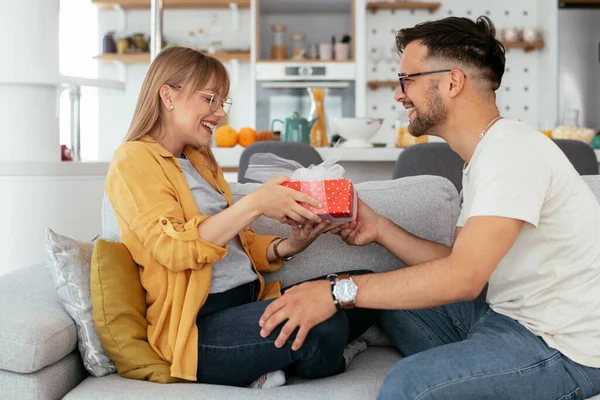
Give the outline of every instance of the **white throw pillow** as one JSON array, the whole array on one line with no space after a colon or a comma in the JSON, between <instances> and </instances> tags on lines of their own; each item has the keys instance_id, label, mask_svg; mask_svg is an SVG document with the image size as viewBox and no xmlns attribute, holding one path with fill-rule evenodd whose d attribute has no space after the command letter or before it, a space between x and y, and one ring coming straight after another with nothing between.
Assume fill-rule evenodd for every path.
<instances>
[{"instance_id":1,"label":"white throw pillow","mask_svg":"<svg viewBox=\"0 0 600 400\"><path fill-rule=\"evenodd\" d=\"M47 228L46 233L46 247L47 257L46 266L52 269L59 297L65 310L74 320L77 328L78 346L86 370L95 377L102 377L116 372L115 366L105 352L102 346L94 325L90 285L90 276L91 260L94 246L93 242L86 242L78 241L56 233Z\"/></svg>"}]
</instances>

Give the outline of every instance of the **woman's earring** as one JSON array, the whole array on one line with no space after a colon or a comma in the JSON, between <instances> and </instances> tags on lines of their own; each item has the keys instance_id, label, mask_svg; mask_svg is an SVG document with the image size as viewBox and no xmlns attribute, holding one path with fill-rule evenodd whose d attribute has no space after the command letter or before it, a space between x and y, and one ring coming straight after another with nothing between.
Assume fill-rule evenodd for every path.
<instances>
[{"instance_id":1,"label":"woman's earring","mask_svg":"<svg viewBox=\"0 0 600 400\"><path fill-rule=\"evenodd\" d=\"M173 110L174 108L174 107L172 104L170 107L170 110Z\"/></svg>"}]
</instances>

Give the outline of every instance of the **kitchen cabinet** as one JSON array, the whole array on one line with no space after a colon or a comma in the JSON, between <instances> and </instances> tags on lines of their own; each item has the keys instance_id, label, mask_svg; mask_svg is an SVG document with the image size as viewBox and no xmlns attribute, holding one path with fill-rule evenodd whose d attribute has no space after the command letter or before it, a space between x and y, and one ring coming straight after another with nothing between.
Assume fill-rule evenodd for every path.
<instances>
[{"instance_id":1,"label":"kitchen cabinet","mask_svg":"<svg viewBox=\"0 0 600 400\"><path fill-rule=\"evenodd\" d=\"M291 0L256 0L256 41L258 62L291 62L295 63L304 62L353 62L355 53L355 0L305 0L300 2ZM293 38L297 33L303 36L300 47L304 49L303 56L293 58ZM346 47L348 55L337 60L335 54L336 44L338 49L338 57L342 52L342 48ZM276 57L276 53L283 53L284 57ZM330 57L321 57L327 53ZM345 47L342 42L348 43Z\"/></svg>"}]
</instances>

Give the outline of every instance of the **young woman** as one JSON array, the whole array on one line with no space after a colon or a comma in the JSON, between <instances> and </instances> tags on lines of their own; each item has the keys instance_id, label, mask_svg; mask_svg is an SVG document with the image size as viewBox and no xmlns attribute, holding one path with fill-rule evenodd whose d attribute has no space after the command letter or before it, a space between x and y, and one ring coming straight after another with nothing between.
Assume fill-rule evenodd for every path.
<instances>
[{"instance_id":1,"label":"young woman","mask_svg":"<svg viewBox=\"0 0 600 400\"><path fill-rule=\"evenodd\" d=\"M255 386L263 386L265 374L274 371L271 384L283 384L283 370L291 368L304 377L315 378L329 376L343 371L346 365L344 350L349 338L355 339L372 324L359 314L361 320L354 324L352 314L340 312L311 330L303 346L296 350L292 338L281 347L275 344L280 328L264 339L260 334L259 319L270 301L282 293L277 283L265 284L260 272L277 270L283 259L301 252L330 226L297 202L320 206L315 199L280 185L287 178L277 178L266 183L234 204L229 187L210 150L211 138L216 126L231 108L233 102L226 97L229 91L229 79L225 67L216 59L189 48L174 47L163 50L153 62L144 81L126 140L115 152L107 178L107 194L117 215L123 242L139 265L141 281L147 293L148 340L155 351L170 364L172 377L205 383L245 386L263 376ZM284 222L294 221L290 238L259 236L248 226L262 215Z\"/></svg>"}]
</instances>

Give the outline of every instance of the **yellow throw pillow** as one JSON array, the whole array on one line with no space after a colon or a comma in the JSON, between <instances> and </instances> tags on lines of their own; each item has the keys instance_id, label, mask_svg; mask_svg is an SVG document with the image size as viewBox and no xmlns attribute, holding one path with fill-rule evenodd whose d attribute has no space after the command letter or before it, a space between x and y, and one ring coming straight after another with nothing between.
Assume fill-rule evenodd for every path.
<instances>
[{"instance_id":1,"label":"yellow throw pillow","mask_svg":"<svg viewBox=\"0 0 600 400\"><path fill-rule=\"evenodd\" d=\"M147 339L147 330L145 292L141 284L138 267L125 246L121 243L99 239L95 243L92 256L90 284L95 327L104 349L116 366L119 375L128 378L163 383L182 382L170 376L170 364L162 359L151 347Z\"/></svg>"}]
</instances>

